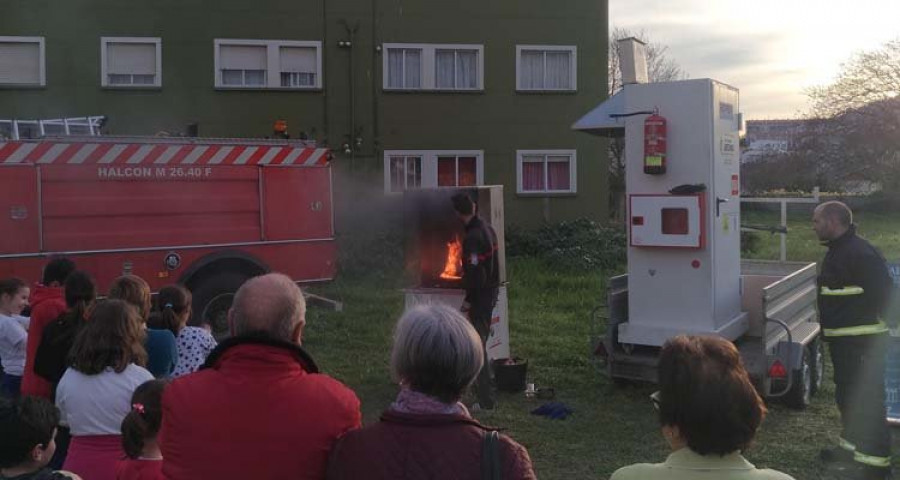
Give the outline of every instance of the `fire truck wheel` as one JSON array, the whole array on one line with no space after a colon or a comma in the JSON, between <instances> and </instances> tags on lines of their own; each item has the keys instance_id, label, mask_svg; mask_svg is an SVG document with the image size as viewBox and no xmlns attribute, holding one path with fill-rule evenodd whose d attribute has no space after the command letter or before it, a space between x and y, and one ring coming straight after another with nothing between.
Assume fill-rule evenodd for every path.
<instances>
[{"instance_id":1,"label":"fire truck wheel","mask_svg":"<svg viewBox=\"0 0 900 480\"><path fill-rule=\"evenodd\" d=\"M227 319L227 313L231 306L235 292L251 276L236 272L225 272L201 279L193 294L193 306L197 321L201 324L209 325L211 332L216 339L220 341L230 335L230 331Z\"/></svg>"},{"instance_id":2,"label":"fire truck wheel","mask_svg":"<svg viewBox=\"0 0 900 480\"><path fill-rule=\"evenodd\" d=\"M790 390L786 395L785 400L788 406L798 409L804 409L810 404L813 391L813 365L811 361L812 354L811 351L812 344L804 346L801 364L799 368L793 372L793 383Z\"/></svg>"},{"instance_id":3,"label":"fire truck wheel","mask_svg":"<svg viewBox=\"0 0 900 480\"><path fill-rule=\"evenodd\" d=\"M811 353L812 380L811 389L811 395L815 395L821 388L824 380L826 367L825 362L824 342L819 338L818 338L808 345Z\"/></svg>"}]
</instances>

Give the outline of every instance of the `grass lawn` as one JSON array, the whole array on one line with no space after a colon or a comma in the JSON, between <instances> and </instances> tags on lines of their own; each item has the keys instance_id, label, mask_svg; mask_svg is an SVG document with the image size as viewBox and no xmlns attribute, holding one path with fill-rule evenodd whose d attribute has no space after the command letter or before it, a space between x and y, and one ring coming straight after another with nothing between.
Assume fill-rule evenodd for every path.
<instances>
[{"instance_id":1,"label":"grass lawn","mask_svg":"<svg viewBox=\"0 0 900 480\"><path fill-rule=\"evenodd\" d=\"M511 348L514 355L529 360L528 382L556 389L557 400L565 402L576 412L563 422L528 414L543 402L518 395L501 395L498 410L475 414L484 423L506 428L508 433L528 449L540 479L606 479L615 469L635 462L661 462L669 452L659 432L656 414L647 396L654 390L652 386L615 387L590 360L590 339L602 326L591 320L591 311L604 302L606 278L615 272L572 273L559 270L537 259L513 258L508 264ZM315 292L345 301L345 311L337 313L314 308L309 311L304 343L324 371L347 383L361 398L365 424L376 422L379 414L392 401L397 389L387 373L391 330L403 307L402 282L399 272L374 272L352 278L345 276L328 285L315 288ZM758 466L780 469L801 480L823 478L816 459L818 449L836 440L839 425L830 378L809 409L799 412L774 403L748 458ZM885 215L860 215L861 233L874 241L890 259L900 258L900 222ZM788 260L818 260L825 250L816 242L806 214L790 217ZM762 241L758 258L778 258L778 236ZM776 224L779 215L754 212L746 217L753 224Z\"/></svg>"}]
</instances>

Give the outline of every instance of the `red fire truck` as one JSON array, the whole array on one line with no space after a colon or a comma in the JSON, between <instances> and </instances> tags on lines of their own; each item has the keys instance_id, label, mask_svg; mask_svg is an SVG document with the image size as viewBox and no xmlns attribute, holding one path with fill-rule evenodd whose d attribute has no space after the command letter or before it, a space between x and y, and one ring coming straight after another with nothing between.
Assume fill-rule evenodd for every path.
<instances>
[{"instance_id":1,"label":"red fire truck","mask_svg":"<svg viewBox=\"0 0 900 480\"><path fill-rule=\"evenodd\" d=\"M65 255L94 276L101 291L105 291L116 276L131 273L145 278L153 289L178 281L193 291L195 320L209 321L217 334L225 333L224 315L234 291L248 278L269 271L283 272L298 282L332 280L336 268L332 202L332 176L328 151L308 141L106 137L90 136L0 142L0 277L17 276L30 281L38 281L43 264L52 256Z\"/></svg>"}]
</instances>

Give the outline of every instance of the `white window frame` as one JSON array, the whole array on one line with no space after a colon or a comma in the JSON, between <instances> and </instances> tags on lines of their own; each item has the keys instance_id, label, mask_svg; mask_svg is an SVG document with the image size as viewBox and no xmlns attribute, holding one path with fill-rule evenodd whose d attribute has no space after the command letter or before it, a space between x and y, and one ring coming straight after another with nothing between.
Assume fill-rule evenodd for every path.
<instances>
[{"instance_id":1,"label":"white window frame","mask_svg":"<svg viewBox=\"0 0 900 480\"><path fill-rule=\"evenodd\" d=\"M0 83L0 88L42 87L46 87L46 69L45 46L45 37L39 36L0 36L0 43L37 43L39 46L39 83L33 83L17 84L11 83Z\"/></svg>"},{"instance_id":2,"label":"white window frame","mask_svg":"<svg viewBox=\"0 0 900 480\"><path fill-rule=\"evenodd\" d=\"M571 45L516 45L516 90L520 92L577 92L577 46ZM521 59L523 50L537 50L545 52L558 51L565 51L570 52L572 57L570 77L572 80L572 84L570 88L524 88L522 85L522 76ZM544 70L546 77L546 67Z\"/></svg>"},{"instance_id":3,"label":"white window frame","mask_svg":"<svg viewBox=\"0 0 900 480\"><path fill-rule=\"evenodd\" d=\"M101 37L100 41L101 55L101 86L105 88L124 89L134 89L161 88L162 84L162 68L161 37ZM108 74L108 43L122 43L155 44L156 60L156 71L154 75L154 82L151 84L133 85L121 84L113 84L109 83Z\"/></svg>"},{"instance_id":4,"label":"white window frame","mask_svg":"<svg viewBox=\"0 0 900 480\"><path fill-rule=\"evenodd\" d=\"M484 88L484 46L480 44L437 44L415 43L383 43L382 48L382 70L383 76L382 83L384 91L427 91L450 92L482 92ZM477 75L475 88L458 88L436 87L435 62L437 50L477 50ZM389 87L388 77L389 71L388 61L390 49L417 49L421 51L421 57L420 61L421 69L420 74L421 84L420 88Z\"/></svg>"},{"instance_id":5,"label":"white window frame","mask_svg":"<svg viewBox=\"0 0 900 480\"><path fill-rule=\"evenodd\" d=\"M420 188L438 188L438 157L452 156L461 157L476 157L476 186L484 185L484 150L385 150L384 155L384 188L385 194L402 194L402 192L391 192L390 157L400 156L411 157L417 156L422 158L421 167L422 171Z\"/></svg>"},{"instance_id":6,"label":"white window frame","mask_svg":"<svg viewBox=\"0 0 900 480\"><path fill-rule=\"evenodd\" d=\"M274 40L244 39L214 39L214 85L216 89L229 90L322 90L324 72L322 71L323 57L322 41ZM243 86L225 85L222 80L222 76L220 68L220 52L221 46L265 46L267 50L266 69L266 85L258 86ZM281 86L280 54L280 47L316 48L316 79L314 85L308 86L285 87Z\"/></svg>"},{"instance_id":7,"label":"white window frame","mask_svg":"<svg viewBox=\"0 0 900 480\"><path fill-rule=\"evenodd\" d=\"M541 196L564 195L572 195L577 194L577 157L576 150L572 149L558 150L540 150L516 150L517 194L524 196ZM570 189L566 190L548 190L548 180L547 161L545 157L544 161L544 172L545 188L543 191L523 190L523 169L524 157L533 155L552 156L569 156Z\"/></svg>"}]
</instances>

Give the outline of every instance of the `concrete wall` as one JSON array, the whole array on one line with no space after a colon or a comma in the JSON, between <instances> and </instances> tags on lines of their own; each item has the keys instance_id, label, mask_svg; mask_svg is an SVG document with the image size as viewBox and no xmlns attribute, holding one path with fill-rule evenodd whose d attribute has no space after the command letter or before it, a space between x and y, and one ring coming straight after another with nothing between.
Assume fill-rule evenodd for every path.
<instances>
[{"instance_id":1,"label":"concrete wall","mask_svg":"<svg viewBox=\"0 0 900 480\"><path fill-rule=\"evenodd\" d=\"M338 172L350 170L369 178L374 188L365 190L376 196L383 188L383 150L484 150L484 183L505 185L508 223L526 226L585 216L600 220L607 218L606 142L568 129L572 122L604 99L606 90L607 0L513 0L448 2L435 0L304 0L291 2L268 0L158 0L150 3L131 0L6 0L0 18L0 35L44 36L46 40L46 87L35 89L0 89L0 118L49 118L65 116L107 115L109 134L154 134L161 131L181 133L188 123L198 122L201 136L258 137L270 134L273 119L286 119L293 137L302 130L335 149L358 135L364 141L351 155L337 154ZM213 38L324 41L324 89L316 91L230 91L214 89ZM471 43L484 45L484 92L471 93L403 93L382 91L382 55L375 47L385 43ZM118 90L100 88L100 36L153 36L162 38L162 89ZM548 94L516 93L516 44L577 45L577 92ZM526 197L516 195L516 149L577 149L577 195ZM356 28L352 48L339 48L338 41L350 39L350 28ZM362 204L360 195L353 195L347 205ZM346 189L360 184L347 181Z\"/></svg>"}]
</instances>

